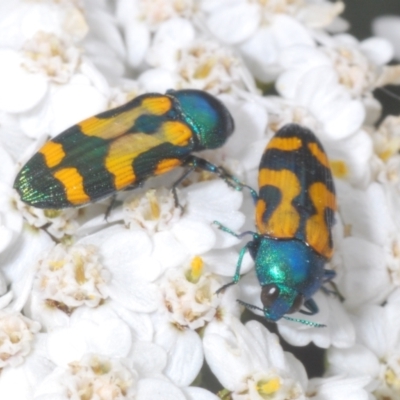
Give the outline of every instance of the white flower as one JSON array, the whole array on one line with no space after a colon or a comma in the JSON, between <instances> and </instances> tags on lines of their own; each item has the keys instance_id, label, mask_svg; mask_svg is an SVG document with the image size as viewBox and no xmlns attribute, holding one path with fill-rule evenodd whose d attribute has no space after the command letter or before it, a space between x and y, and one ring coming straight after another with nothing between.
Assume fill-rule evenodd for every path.
<instances>
[{"instance_id":1,"label":"white flower","mask_svg":"<svg viewBox=\"0 0 400 400\"><path fill-rule=\"evenodd\" d=\"M351 96L345 88L339 84L338 76L331 67L322 66L314 68L308 69L297 82L292 82L284 73L278 82L277 86L284 96L290 99L292 103L296 106L305 108L312 117L317 120L328 139L341 139L349 136L360 128L365 116L365 111L361 102L357 100L353 100ZM284 89L289 88L290 93Z\"/></svg>"},{"instance_id":2,"label":"white flower","mask_svg":"<svg viewBox=\"0 0 400 400\"><path fill-rule=\"evenodd\" d=\"M306 90L310 82L303 83L304 79L309 80L311 74L318 74L322 71L330 76L327 80L333 80L349 93L348 99L358 99L362 101L367 110L367 123L373 123L379 118L381 105L373 97L371 92L377 87L387 84L381 82L384 71L383 65L392 58L392 50L390 44L385 40L377 38L370 38L360 43L353 36L346 34L331 36L321 33L316 37L322 46L317 48L313 46L295 46L286 49L281 53L280 62L285 71L278 79L277 86L280 93L286 98L295 99L299 90ZM331 110L337 113L340 109L331 104ZM353 103L351 111L355 111ZM346 97L343 92L343 101Z\"/></svg>"},{"instance_id":3,"label":"white flower","mask_svg":"<svg viewBox=\"0 0 400 400\"><path fill-rule=\"evenodd\" d=\"M240 59L233 51L212 40L201 37L196 37L193 26L186 20L179 19L177 20L170 20L162 24L156 34L148 52L146 58L149 65L156 68L146 70L139 78L139 82L150 91L160 91L159 84L164 81L160 88L167 89L172 87L177 89L186 88L192 88L209 91L212 95L226 92L235 93L235 88L255 87L253 79Z\"/></svg>"},{"instance_id":4,"label":"white flower","mask_svg":"<svg viewBox=\"0 0 400 400\"><path fill-rule=\"evenodd\" d=\"M42 229L46 231L56 239L61 239L74 234L78 228L79 225L76 219L78 215L78 210L73 208L64 210L55 210L39 209L28 205L16 198L15 203L17 209L31 227Z\"/></svg>"},{"instance_id":5,"label":"white flower","mask_svg":"<svg viewBox=\"0 0 400 400\"><path fill-rule=\"evenodd\" d=\"M34 400L43 400L50 397L55 398L66 399L85 396L89 398L108 399L130 399L145 400L149 399L184 400L185 397L181 390L169 382L160 374L162 365L165 360L165 355L154 345L138 343L134 352L134 360L110 358L103 355L88 354L64 367L57 367L42 383L35 391Z\"/></svg>"},{"instance_id":6,"label":"white flower","mask_svg":"<svg viewBox=\"0 0 400 400\"><path fill-rule=\"evenodd\" d=\"M73 124L106 108L108 93L108 84L103 77L81 53L74 43L84 37L87 31L87 26L80 11L71 3L64 2L58 3L48 0L41 2L25 2L14 0L12 5L18 9L4 7L0 24L11 24L17 28L15 42L6 43L0 50L1 65L0 70L2 90L0 94L0 110L19 114L19 123L22 130L29 136L35 138L47 134L54 135ZM21 19L25 22L20 24Z\"/></svg>"},{"instance_id":7,"label":"white flower","mask_svg":"<svg viewBox=\"0 0 400 400\"><path fill-rule=\"evenodd\" d=\"M313 399L317 398L333 400L342 400L344 396L350 399L366 398L367 393L364 388L369 381L367 377L352 379L337 376L332 378L308 380L303 365L289 353L284 352L280 346L277 336L270 333L266 328L256 321L251 321L243 325L237 319L232 319L228 325L210 325L206 328L204 339L205 355L210 368L234 400L261 400L267 398L282 399Z\"/></svg>"},{"instance_id":8,"label":"white flower","mask_svg":"<svg viewBox=\"0 0 400 400\"><path fill-rule=\"evenodd\" d=\"M40 73L47 77L51 80L58 83L66 83L77 68L80 55L80 51L76 47L63 43L62 39L53 34L38 31L32 39L30 39L25 42L22 49L24 57L22 67L33 74Z\"/></svg>"},{"instance_id":9,"label":"white flower","mask_svg":"<svg viewBox=\"0 0 400 400\"><path fill-rule=\"evenodd\" d=\"M253 321L249 322L244 326L237 319L231 318L229 326L225 325L218 327L213 324L207 327L204 336L204 349L207 362L211 369L223 386L231 392L231 397L236 400L243 399L260 399L270 396L279 399L289 398L294 399L304 399L304 393L307 383L306 373L302 365L292 356L281 349L277 336L268 332L260 323Z\"/></svg>"},{"instance_id":10,"label":"white flower","mask_svg":"<svg viewBox=\"0 0 400 400\"><path fill-rule=\"evenodd\" d=\"M45 335L40 333L35 333L30 344L31 349L28 355L24 358L24 362L17 366L9 366L2 369L0 377L0 397L12 400L31 400L33 397L33 393L46 376L52 372L54 368L54 364L48 360L45 345ZM38 324L33 322L33 325Z\"/></svg>"},{"instance_id":11,"label":"white flower","mask_svg":"<svg viewBox=\"0 0 400 400\"><path fill-rule=\"evenodd\" d=\"M303 75L314 68L323 67L329 67L333 69L338 77L338 82L346 88L353 97L358 97L369 92L375 88L381 72L381 66L385 64L391 59L392 53L390 44L382 39L371 38L359 43L353 36L346 34L331 36L321 34L317 37L321 44L321 46L317 48L313 46L296 46L284 50L281 55L280 61L285 70L278 82L278 86L282 94L289 98L296 88L291 87L290 83L296 85L296 81L301 80Z\"/></svg>"},{"instance_id":12,"label":"white flower","mask_svg":"<svg viewBox=\"0 0 400 400\"><path fill-rule=\"evenodd\" d=\"M0 310L0 369L9 366L15 367L23 363L25 357L30 353L34 336L40 329L40 324L25 317L19 313L6 309Z\"/></svg>"},{"instance_id":13,"label":"white flower","mask_svg":"<svg viewBox=\"0 0 400 400\"><path fill-rule=\"evenodd\" d=\"M117 5L116 16L124 31L127 51L127 61L130 66L137 67L141 65L151 42L151 35L158 29L160 24L171 19L182 17L190 17L194 11L194 2L191 0L176 1L170 0L161 0L156 1L152 0L120 0Z\"/></svg>"},{"instance_id":14,"label":"white flower","mask_svg":"<svg viewBox=\"0 0 400 400\"><path fill-rule=\"evenodd\" d=\"M377 399L398 398L400 377L399 351L400 347L399 336L400 330L399 317L400 293L398 289L388 300L385 306L364 305L357 310L352 317L356 327L357 341L355 345L348 349L338 349L332 348L328 352L329 373L347 374L348 376L357 377L370 376L373 380L368 388Z\"/></svg>"},{"instance_id":15,"label":"white flower","mask_svg":"<svg viewBox=\"0 0 400 400\"><path fill-rule=\"evenodd\" d=\"M227 249L238 241L234 238L226 238L210 224L216 219L233 223L236 229L241 223L241 214L236 211L241 201L241 194L229 188L223 181L217 180L193 184L177 194L183 210L176 207L172 193L164 189L151 190L127 200L124 207L126 224L136 231L145 229L149 233L153 243L152 259L159 262L167 270L157 283L160 293L160 305L153 316L154 324L158 327L154 341L168 351L169 357L165 373L171 380L180 386L188 386L198 374L203 362L202 341L194 330L200 328L217 316L221 300L215 293L223 282L217 275L232 276L232 268L238 256L237 252ZM238 313L238 309L234 298L224 296L222 301L227 305L224 310ZM245 261L243 271L248 270L250 263ZM187 358L189 350L192 357Z\"/></svg>"},{"instance_id":16,"label":"white flower","mask_svg":"<svg viewBox=\"0 0 400 400\"><path fill-rule=\"evenodd\" d=\"M51 0L28 2L21 0L11 0L6 3L2 3L0 7L0 30L7 30L10 34L4 35L0 38L0 47L20 49L26 41L31 39L38 32L50 33L76 41L80 40L86 35L88 27L80 9L75 1L69 1L55 2Z\"/></svg>"},{"instance_id":17,"label":"white flower","mask_svg":"<svg viewBox=\"0 0 400 400\"><path fill-rule=\"evenodd\" d=\"M337 190L339 209L342 225L342 239L336 238L335 245L337 251L332 261L338 273L338 283L339 289L345 299L346 305L352 308L367 303L378 304L384 300L394 287L390 274L390 268L394 268L392 274L399 269L399 258L397 248L399 241L398 229L393 218L394 213L391 208L383 186L377 183L372 183L364 190L355 189L343 182L337 182Z\"/></svg>"},{"instance_id":18,"label":"white flower","mask_svg":"<svg viewBox=\"0 0 400 400\"><path fill-rule=\"evenodd\" d=\"M382 122L379 126L378 130L373 133L372 138L374 144L374 148L375 152L383 161L387 161L391 157L398 153L400 149L400 117L396 116L388 115Z\"/></svg>"},{"instance_id":19,"label":"white flower","mask_svg":"<svg viewBox=\"0 0 400 400\"><path fill-rule=\"evenodd\" d=\"M154 324L157 328L154 341L168 351L169 356L165 373L171 380L180 386L185 386L190 384L198 374L203 363L203 351L201 339L196 331L215 320L224 320L232 315L239 316L239 309L236 299L236 291L232 290L226 295L217 295L216 293L223 283L216 273L232 274L232 268L238 256L237 252L224 250L219 252L214 250L201 256L194 256L187 267L185 264L178 269L169 269L159 281L159 286L162 296L160 307L153 316ZM244 271L248 269L250 263L245 263Z\"/></svg>"},{"instance_id":20,"label":"white flower","mask_svg":"<svg viewBox=\"0 0 400 400\"><path fill-rule=\"evenodd\" d=\"M108 84L105 79L93 65L90 60L81 57L77 68L69 80L64 85L58 85L48 82L46 89L46 96L35 102L36 107L20 115L19 120L21 129L29 136L34 138L43 137L44 133L53 136L70 127L70 126L83 120L106 109L109 92ZM29 85L27 91L33 90ZM35 74L32 76L43 76L40 74Z\"/></svg>"},{"instance_id":21,"label":"white flower","mask_svg":"<svg viewBox=\"0 0 400 400\"><path fill-rule=\"evenodd\" d=\"M77 242L70 250L66 251L60 246L51 252L47 256L41 255L40 269L33 289L31 298L26 306L26 313L39 320L46 329L50 329L55 326L63 326L68 324L69 314L73 316L79 309L88 306L96 308L100 307L104 301L109 298L116 308L131 310L147 313L155 310L158 303L158 293L155 286L151 282L159 276L160 268L157 262L149 257L151 253L151 242L147 235L140 231L130 231L119 225L104 229Z\"/></svg>"},{"instance_id":22,"label":"white flower","mask_svg":"<svg viewBox=\"0 0 400 400\"><path fill-rule=\"evenodd\" d=\"M242 193L228 187L226 183L219 180L212 180L191 185L178 193L179 200L184 207L183 213L175 205L172 193L161 189L134 196L132 200L125 201L125 223L132 228L140 226L152 233L153 251L152 257L160 262L164 269L177 266L190 256L198 256L214 248L227 248L237 243L237 239L224 234L211 225L216 220L237 229L243 224L244 216L238 210L242 200Z\"/></svg>"},{"instance_id":23,"label":"white flower","mask_svg":"<svg viewBox=\"0 0 400 400\"><path fill-rule=\"evenodd\" d=\"M18 0L14 0L0 7L0 25L12 26L14 30L13 34L3 36L2 47L0 51L1 67L1 80L0 109L15 113L30 111L37 114L39 110L31 110L48 96L49 87L48 80L53 79L65 81L77 67L78 59L78 50L74 47L73 42L81 39L87 33L87 26L80 11L71 3L65 2L58 4L48 0L41 2L25 2ZM22 127L28 135L37 136L38 132L33 133L32 121L22 120ZM45 123L41 114L41 129ZM24 92L24 96L19 95ZM36 125L40 123L35 121Z\"/></svg>"},{"instance_id":24,"label":"white flower","mask_svg":"<svg viewBox=\"0 0 400 400\"><path fill-rule=\"evenodd\" d=\"M39 264L34 283L34 290L38 291L43 300L49 307L54 306L69 313L75 308L84 305L90 307L94 307L98 306L100 302L108 297L105 292L105 287L110 278L109 272L101 265L97 251L94 247L77 245L68 247L59 244L54 247L49 254L42 259Z\"/></svg>"},{"instance_id":25,"label":"white flower","mask_svg":"<svg viewBox=\"0 0 400 400\"><path fill-rule=\"evenodd\" d=\"M328 25L343 9L343 3L339 2L332 4L326 2L314 3L316 2L292 1L254 2L246 0L227 0L218 4L208 1L203 1L202 7L209 15L207 21L208 28L221 42L236 45L244 57L254 75L262 81L269 81L275 78L280 69L278 62L279 53L285 48L295 45L313 45L313 40L310 33L301 22L305 23L312 27L320 27Z\"/></svg>"}]
</instances>

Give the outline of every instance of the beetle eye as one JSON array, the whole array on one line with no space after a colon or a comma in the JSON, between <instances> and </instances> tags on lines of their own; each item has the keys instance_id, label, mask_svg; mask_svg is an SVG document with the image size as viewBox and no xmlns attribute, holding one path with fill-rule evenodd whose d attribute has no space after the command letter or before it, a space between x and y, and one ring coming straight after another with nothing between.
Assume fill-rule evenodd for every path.
<instances>
[{"instance_id":1,"label":"beetle eye","mask_svg":"<svg viewBox=\"0 0 400 400\"><path fill-rule=\"evenodd\" d=\"M304 302L304 296L300 294L298 294L294 300L294 301L291 307L287 312L287 314L290 314L299 311L302 306Z\"/></svg>"},{"instance_id":2,"label":"beetle eye","mask_svg":"<svg viewBox=\"0 0 400 400\"><path fill-rule=\"evenodd\" d=\"M261 297L261 301L264 307L268 308L268 307L272 306L272 305L278 297L280 293L280 291L277 285L273 284L269 284L262 287Z\"/></svg>"}]
</instances>

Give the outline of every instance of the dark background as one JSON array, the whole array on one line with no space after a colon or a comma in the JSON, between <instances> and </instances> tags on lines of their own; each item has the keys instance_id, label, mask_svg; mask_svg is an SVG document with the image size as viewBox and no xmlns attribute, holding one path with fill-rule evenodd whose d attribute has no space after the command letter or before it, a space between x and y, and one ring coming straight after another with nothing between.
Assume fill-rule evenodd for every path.
<instances>
[{"instance_id":1,"label":"dark background","mask_svg":"<svg viewBox=\"0 0 400 400\"><path fill-rule=\"evenodd\" d=\"M371 23L372 19L379 15L396 14L400 17L400 0L344 0L346 8L342 16L351 23L350 33L351 33L360 39L364 39L372 35L371 28Z\"/></svg>"}]
</instances>

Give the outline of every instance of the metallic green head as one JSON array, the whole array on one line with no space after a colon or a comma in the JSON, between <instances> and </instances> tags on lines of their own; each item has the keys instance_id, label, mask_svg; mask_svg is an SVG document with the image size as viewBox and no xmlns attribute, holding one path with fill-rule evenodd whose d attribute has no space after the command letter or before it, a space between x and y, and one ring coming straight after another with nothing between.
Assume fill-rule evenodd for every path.
<instances>
[{"instance_id":1,"label":"metallic green head","mask_svg":"<svg viewBox=\"0 0 400 400\"><path fill-rule=\"evenodd\" d=\"M260 240L255 257L255 264L257 276L262 287L261 300L265 317L269 320L276 321L289 314L299 311L306 300L310 299L317 290L321 287L324 278L324 265L326 260L314 252L312 248L303 242L295 239L287 240L279 240L270 238L263 236Z\"/></svg>"},{"instance_id":2,"label":"metallic green head","mask_svg":"<svg viewBox=\"0 0 400 400\"><path fill-rule=\"evenodd\" d=\"M196 150L211 149L221 147L232 133L234 129L234 122L232 116L224 105L216 98L210 94L204 91L188 89L189 90L168 91L167 94L178 100L180 109L186 122L191 126L199 142Z\"/></svg>"}]
</instances>

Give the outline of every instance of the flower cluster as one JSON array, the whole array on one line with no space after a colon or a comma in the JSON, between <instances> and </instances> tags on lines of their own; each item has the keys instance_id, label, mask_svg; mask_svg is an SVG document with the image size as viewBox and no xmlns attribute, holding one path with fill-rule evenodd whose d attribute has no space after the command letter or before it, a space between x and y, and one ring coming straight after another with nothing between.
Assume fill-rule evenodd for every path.
<instances>
[{"instance_id":1,"label":"flower cluster","mask_svg":"<svg viewBox=\"0 0 400 400\"><path fill-rule=\"evenodd\" d=\"M262 1L240 0L134 0L100 1L10 0L0 5L0 159L0 398L24 400L65 399L142 399L215 400L222 397L236 400L287 399L396 399L400 391L399 339L400 325L400 117L382 115L382 107L373 92L386 84L400 84L400 67L387 64L398 51L400 23L396 18L375 21L374 30L389 39L375 37L360 41L346 32L349 24L340 17L345 3L325 0L284 0ZM334 288L327 286L313 297L320 311L308 317L309 325L281 319L277 324L278 334L295 347L312 343L327 350L327 365L318 378L309 379L301 361L282 349L279 337L258 321L241 322L242 309L237 299L261 308L260 289L250 254L242 252L241 238L219 228L215 221L233 232L254 231L254 206L247 188L216 178L213 173L194 171L174 187L184 171L179 169L141 182L136 188L79 209L43 210L24 204L12 186L20 167L49 139L84 119L123 104L141 94L190 88L209 92L225 105L235 120L235 131L221 148L204 151L200 156L229 172L250 187L256 188L259 161L268 141L284 125L295 122L312 130L324 145L335 182L338 205L333 232L335 252L327 267L335 271ZM239 258L241 262L241 281L221 291L217 290L231 281ZM207 368L221 385L218 394L213 393L204 375Z\"/></svg>"}]
</instances>

